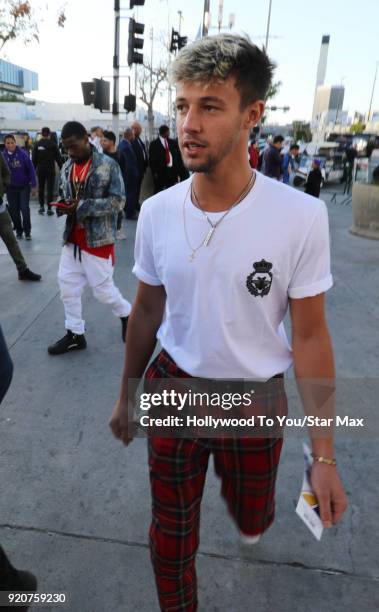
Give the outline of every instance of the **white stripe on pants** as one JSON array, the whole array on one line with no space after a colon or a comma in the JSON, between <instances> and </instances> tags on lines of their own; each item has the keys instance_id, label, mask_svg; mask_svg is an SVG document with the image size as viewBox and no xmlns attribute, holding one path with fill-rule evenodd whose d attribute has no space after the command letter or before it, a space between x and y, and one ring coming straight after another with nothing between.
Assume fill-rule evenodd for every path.
<instances>
[{"instance_id":1,"label":"white stripe on pants","mask_svg":"<svg viewBox=\"0 0 379 612\"><path fill-rule=\"evenodd\" d=\"M82 318L82 307L81 298L83 291L87 284L91 287L93 294L101 303L110 304L114 315L118 317L127 317L132 309L129 302L123 298L118 288L114 285L112 260L98 257L81 250L81 262L79 258L79 248L75 260L74 255L74 247L71 243L63 247L59 264L58 277L61 298L63 302L65 313L65 328L77 334L84 334L85 328L85 322Z\"/></svg>"}]
</instances>

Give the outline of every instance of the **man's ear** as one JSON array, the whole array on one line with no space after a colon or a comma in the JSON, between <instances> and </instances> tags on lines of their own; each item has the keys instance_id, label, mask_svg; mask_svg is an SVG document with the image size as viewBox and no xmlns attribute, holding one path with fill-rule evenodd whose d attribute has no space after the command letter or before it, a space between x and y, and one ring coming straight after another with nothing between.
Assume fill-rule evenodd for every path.
<instances>
[{"instance_id":1,"label":"man's ear","mask_svg":"<svg viewBox=\"0 0 379 612\"><path fill-rule=\"evenodd\" d=\"M248 129L251 129L256 126L264 113L265 103L263 100L258 100L246 106L245 113L245 118L246 116L244 127Z\"/></svg>"}]
</instances>

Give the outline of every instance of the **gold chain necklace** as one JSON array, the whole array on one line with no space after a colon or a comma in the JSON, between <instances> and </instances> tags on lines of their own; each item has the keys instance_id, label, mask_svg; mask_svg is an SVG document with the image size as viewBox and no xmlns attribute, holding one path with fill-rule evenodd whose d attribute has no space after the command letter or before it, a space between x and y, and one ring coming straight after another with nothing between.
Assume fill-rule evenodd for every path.
<instances>
[{"instance_id":1,"label":"gold chain necklace","mask_svg":"<svg viewBox=\"0 0 379 612\"><path fill-rule=\"evenodd\" d=\"M83 183L82 179L85 175L92 160L91 156L83 167L78 175L76 175L76 163L73 164L72 182L73 184L75 195L75 200L78 200L78 197L83 187Z\"/></svg>"}]
</instances>

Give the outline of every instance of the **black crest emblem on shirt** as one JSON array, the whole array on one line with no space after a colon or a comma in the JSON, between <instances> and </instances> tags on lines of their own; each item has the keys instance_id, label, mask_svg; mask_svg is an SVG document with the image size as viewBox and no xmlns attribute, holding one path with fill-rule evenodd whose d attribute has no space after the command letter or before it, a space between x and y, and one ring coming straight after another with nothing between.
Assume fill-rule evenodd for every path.
<instances>
[{"instance_id":1,"label":"black crest emblem on shirt","mask_svg":"<svg viewBox=\"0 0 379 612\"><path fill-rule=\"evenodd\" d=\"M262 259L258 262L254 262L253 266L254 270L251 274L249 274L246 280L246 286L249 292L253 295L262 297L269 294L271 287L273 276L271 271L273 264Z\"/></svg>"}]
</instances>

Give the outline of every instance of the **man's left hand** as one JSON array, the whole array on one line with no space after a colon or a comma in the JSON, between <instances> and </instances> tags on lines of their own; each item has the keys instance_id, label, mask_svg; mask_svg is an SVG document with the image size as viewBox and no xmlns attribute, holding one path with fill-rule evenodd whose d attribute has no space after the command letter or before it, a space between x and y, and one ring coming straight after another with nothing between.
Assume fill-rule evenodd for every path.
<instances>
[{"instance_id":1,"label":"man's left hand","mask_svg":"<svg viewBox=\"0 0 379 612\"><path fill-rule=\"evenodd\" d=\"M314 462L312 466L311 475L311 483L319 504L320 510L320 515L324 528L329 528L333 525L339 522L348 505L347 498L337 470L335 466L331 466L323 463Z\"/></svg>"}]
</instances>

